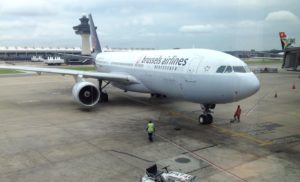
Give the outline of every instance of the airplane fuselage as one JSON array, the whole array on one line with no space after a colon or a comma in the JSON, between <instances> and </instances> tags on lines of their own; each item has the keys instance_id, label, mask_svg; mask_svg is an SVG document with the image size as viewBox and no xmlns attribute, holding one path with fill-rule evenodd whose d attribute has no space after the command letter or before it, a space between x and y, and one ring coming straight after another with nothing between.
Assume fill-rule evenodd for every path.
<instances>
[{"instance_id":1,"label":"airplane fuselage","mask_svg":"<svg viewBox=\"0 0 300 182\"><path fill-rule=\"evenodd\" d=\"M102 86L103 81L107 81L111 83L115 86L126 91L130 91L146 93L150 93L154 96L165 95L165 96L194 102L202 104L202 113L199 117L199 124L210 124L213 122L212 109L214 109L216 104L234 102L248 97L257 92L260 86L259 81L242 60L222 52L205 49L184 49L162 50L140 51L116 52L102 52L101 47L93 21L92 16L89 14L89 21L93 51L92 58L96 66L97 72L93 72L52 68L45 68L22 66L14 66L0 65L0 69L7 69L31 71L39 73L43 72L74 76L76 82L72 89L72 93L76 102L85 107L91 108L100 102L108 102L108 94L102 91L106 85ZM93 78L99 81L98 85L85 80L85 78Z\"/></svg>"},{"instance_id":2,"label":"airplane fuselage","mask_svg":"<svg viewBox=\"0 0 300 182\"><path fill-rule=\"evenodd\" d=\"M140 82L136 84L131 84L114 82L113 85L126 91L132 91L137 92L162 94L167 96L190 101L198 103L209 104L227 103L237 101L243 99L252 95L258 91L260 84L256 76L251 72L243 61L237 58L222 52L205 49L177 49L175 50L162 50L140 51L116 52L104 52L97 55L96 60L96 67L98 72L115 73L125 73L131 75Z\"/></svg>"}]
</instances>

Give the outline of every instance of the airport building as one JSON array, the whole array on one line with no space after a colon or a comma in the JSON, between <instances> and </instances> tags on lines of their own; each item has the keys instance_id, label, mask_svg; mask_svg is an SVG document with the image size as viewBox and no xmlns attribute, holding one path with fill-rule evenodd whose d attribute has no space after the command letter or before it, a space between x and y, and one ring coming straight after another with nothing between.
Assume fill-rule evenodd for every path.
<instances>
[{"instance_id":1,"label":"airport building","mask_svg":"<svg viewBox=\"0 0 300 182\"><path fill-rule=\"evenodd\" d=\"M78 25L73 27L73 30L74 28L76 34L81 36L82 42L82 50L81 54L84 55L89 55L91 54L90 41L90 31L89 22L88 24L89 20L85 15L83 17L79 19L81 23Z\"/></svg>"},{"instance_id":2,"label":"airport building","mask_svg":"<svg viewBox=\"0 0 300 182\"><path fill-rule=\"evenodd\" d=\"M58 53L77 54L77 55L80 54L81 50L81 48L65 48L55 47L57 48L51 47L19 47L15 46L11 47L7 46L5 47L0 47L0 59L3 60L29 60L34 56L38 57L39 56L46 57L50 56L54 56L58 54Z\"/></svg>"},{"instance_id":3,"label":"airport building","mask_svg":"<svg viewBox=\"0 0 300 182\"><path fill-rule=\"evenodd\" d=\"M77 56L82 54L82 49L78 47L74 48L46 47L30 47L8 46L0 47L0 61L40 61L32 58L39 58L46 59L50 57L54 58L55 57L61 57L63 58L65 63L68 64L92 64L91 60L81 59ZM105 52L126 51L137 50L155 50L152 48L103 48L104 53ZM68 56L64 56L59 54L69 54ZM72 56L73 53L76 56Z\"/></svg>"},{"instance_id":4,"label":"airport building","mask_svg":"<svg viewBox=\"0 0 300 182\"><path fill-rule=\"evenodd\" d=\"M38 57L46 59L48 57L54 57L58 56L59 53L80 55L81 51L81 48L63 48L55 47L57 48L51 47L16 47L18 46L11 47L5 46L7 47L0 47L0 60L7 61L31 61L33 57ZM72 57L69 59L65 61L72 61ZM74 61L78 61L78 58L77 60L73 60Z\"/></svg>"}]
</instances>

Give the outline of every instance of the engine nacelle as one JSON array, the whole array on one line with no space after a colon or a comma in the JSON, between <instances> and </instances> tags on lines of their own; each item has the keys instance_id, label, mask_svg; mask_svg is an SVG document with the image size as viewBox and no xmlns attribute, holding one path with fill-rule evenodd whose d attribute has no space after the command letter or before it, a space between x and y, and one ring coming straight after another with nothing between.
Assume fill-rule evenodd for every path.
<instances>
[{"instance_id":1,"label":"engine nacelle","mask_svg":"<svg viewBox=\"0 0 300 182\"><path fill-rule=\"evenodd\" d=\"M90 82L83 81L79 81L81 82L77 82L73 87L73 89L72 91L75 101L86 107L90 107L95 106L98 102L100 98L100 92L96 85Z\"/></svg>"}]
</instances>

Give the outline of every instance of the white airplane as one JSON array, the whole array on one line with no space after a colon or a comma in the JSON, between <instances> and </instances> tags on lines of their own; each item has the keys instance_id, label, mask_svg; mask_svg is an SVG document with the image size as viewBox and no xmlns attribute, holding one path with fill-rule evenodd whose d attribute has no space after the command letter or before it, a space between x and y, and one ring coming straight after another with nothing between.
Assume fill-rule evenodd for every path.
<instances>
[{"instance_id":1,"label":"white airplane","mask_svg":"<svg viewBox=\"0 0 300 182\"><path fill-rule=\"evenodd\" d=\"M78 103L85 107L93 107L100 101L108 101L108 95L103 90L102 81L106 81L114 86L126 91L146 93L151 93L151 95L172 97L197 103L201 103L203 112L199 117L200 124L211 124L213 120L211 113L216 104L234 102L249 97L258 91L260 87L260 82L243 61L237 58L225 53L213 50L203 49L187 49L165 50L138 51L118 52L102 52L93 21L91 15L89 15L92 44L94 51L92 55L97 72L91 72L52 68L43 68L23 66L0 66L0 69L7 69L31 71L39 73L43 72L60 74L65 75L74 75L76 82L73 88L73 96ZM98 86L83 79L86 78L94 78L99 80Z\"/></svg>"}]
</instances>

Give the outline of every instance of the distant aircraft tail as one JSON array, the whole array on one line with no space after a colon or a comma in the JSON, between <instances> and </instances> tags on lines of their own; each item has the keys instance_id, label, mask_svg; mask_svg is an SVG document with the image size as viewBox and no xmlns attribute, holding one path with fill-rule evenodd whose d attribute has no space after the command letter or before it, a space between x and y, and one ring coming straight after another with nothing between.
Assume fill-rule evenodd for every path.
<instances>
[{"instance_id":1,"label":"distant aircraft tail","mask_svg":"<svg viewBox=\"0 0 300 182\"><path fill-rule=\"evenodd\" d=\"M89 14L89 22L91 35L92 51L92 55L97 55L97 54L102 52L102 51L98 37L96 30L97 27L94 26L94 22L93 21L92 16L93 15Z\"/></svg>"},{"instance_id":2,"label":"distant aircraft tail","mask_svg":"<svg viewBox=\"0 0 300 182\"><path fill-rule=\"evenodd\" d=\"M284 50L290 46L292 45L290 44L294 43L288 39L285 33L286 32L279 32L279 35L281 43L282 49Z\"/></svg>"}]
</instances>

